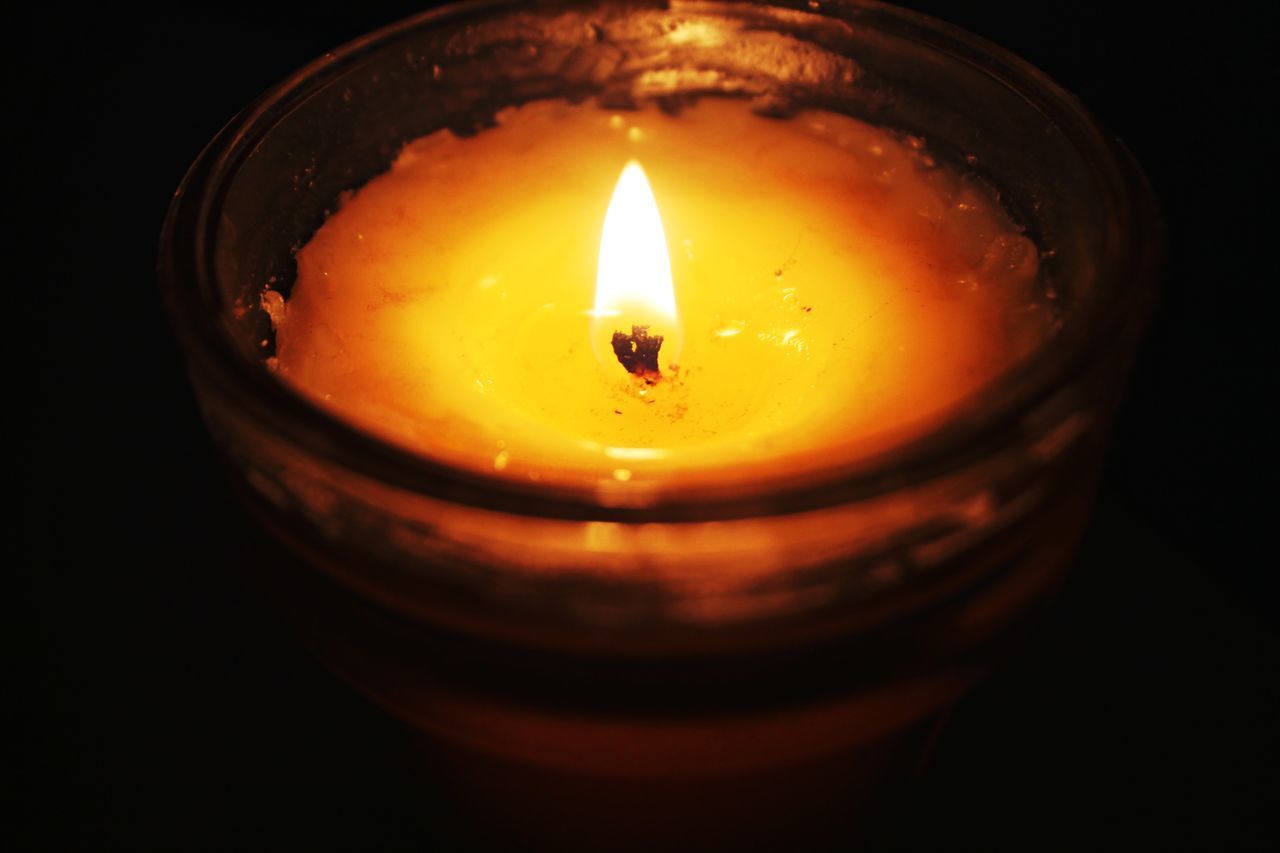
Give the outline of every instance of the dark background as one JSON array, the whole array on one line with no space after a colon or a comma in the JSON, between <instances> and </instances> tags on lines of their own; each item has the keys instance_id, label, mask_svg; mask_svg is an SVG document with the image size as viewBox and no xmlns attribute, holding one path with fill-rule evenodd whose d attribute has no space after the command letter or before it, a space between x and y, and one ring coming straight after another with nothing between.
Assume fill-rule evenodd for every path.
<instances>
[{"instance_id":1,"label":"dark background","mask_svg":"<svg viewBox=\"0 0 1280 853\"><path fill-rule=\"evenodd\" d=\"M154 273L156 239L169 196L204 143L244 105L289 72L325 50L422 7L411 2L309 3L152 9L41 4L8 21L6 134L18 150L6 158L5 230L13 245L2 265L11 295L5 327L19 331L7 374L33 386L5 395L23 432L7 441L21 468L18 572L6 706L18 713L4 734L17 821L6 825L19 847L448 846L449 831L430 788L416 778L398 728L323 672L288 636L243 566L260 542L225 483L201 425L159 302ZM1027 58L1081 97L1144 163L1168 217L1169 277L1119 422L1094 520L1061 606L1026 653L962 704L918 792L921 820L904 830L901 849L1065 850L1260 849L1276 843L1280 795L1280 600L1274 551L1271 455L1274 349L1276 103L1271 53L1277 34L1262 5L1217 3L1186 13L1088 0L1073 3L909 4L979 33Z\"/></svg>"}]
</instances>

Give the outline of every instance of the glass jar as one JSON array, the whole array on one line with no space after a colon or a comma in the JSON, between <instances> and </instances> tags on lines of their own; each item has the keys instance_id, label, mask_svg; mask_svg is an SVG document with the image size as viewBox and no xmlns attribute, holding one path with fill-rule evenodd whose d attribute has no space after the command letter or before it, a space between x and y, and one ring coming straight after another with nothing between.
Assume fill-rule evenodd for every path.
<instances>
[{"instance_id":1,"label":"glass jar","mask_svg":"<svg viewBox=\"0 0 1280 853\"><path fill-rule=\"evenodd\" d=\"M512 838L591 848L668 844L727 847L775 834L824 838L908 771L938 718L1009 645L1061 580L1087 517L1105 436L1150 301L1159 257L1159 221L1143 179L1127 155L1070 96L1033 68L985 41L914 13L871 2L462 3L420 15L347 44L294 74L234 119L198 157L174 199L161 241L160 278L205 419L253 513L288 549L269 563L276 589L306 636L333 670L429 738L483 814ZM314 406L267 370L273 332L258 297L265 284L288 292L296 251L347 192L385 170L406 141L442 128L481 133L498 109L540 98L593 99L608 109L714 95L749 98L756 110L781 118L805 106L834 111L917 136L958 168L979 172L1044 252L1039 286L1059 313L1059 329L1037 352L963 403L943 426L889 453L784 482L676 493L556 487L483 478L382 443Z\"/></svg>"}]
</instances>

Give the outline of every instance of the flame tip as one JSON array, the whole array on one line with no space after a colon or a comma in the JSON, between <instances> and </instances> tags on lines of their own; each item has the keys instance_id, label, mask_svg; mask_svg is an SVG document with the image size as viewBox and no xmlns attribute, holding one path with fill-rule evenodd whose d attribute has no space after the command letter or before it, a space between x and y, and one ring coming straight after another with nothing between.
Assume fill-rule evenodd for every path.
<instances>
[{"instance_id":1,"label":"flame tip","mask_svg":"<svg viewBox=\"0 0 1280 853\"><path fill-rule=\"evenodd\" d=\"M674 320L676 310L669 254L662 222L652 187L638 159L630 158L622 169L606 213L601 241L594 312L596 316L619 316L625 308L633 310L638 304Z\"/></svg>"}]
</instances>

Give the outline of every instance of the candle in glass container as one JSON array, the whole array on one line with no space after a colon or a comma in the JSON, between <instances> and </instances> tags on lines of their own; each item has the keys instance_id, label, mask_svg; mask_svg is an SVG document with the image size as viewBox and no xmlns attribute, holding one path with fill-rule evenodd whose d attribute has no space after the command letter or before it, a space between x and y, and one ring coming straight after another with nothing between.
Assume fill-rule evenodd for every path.
<instances>
[{"instance_id":1,"label":"candle in glass container","mask_svg":"<svg viewBox=\"0 0 1280 853\"><path fill-rule=\"evenodd\" d=\"M982 184L940 164L914 139L835 114L808 111L788 120L764 118L740 101L706 99L674 115L654 109L613 113L591 106L542 101L503 112L495 126L463 139L444 130L408 144L389 170L352 194L297 254L298 278L287 300L271 290L263 296L278 333L274 367L283 379L329 410L369 432L453 466L498 476L559 484L630 483L629 488L782 478L885 451L938 425L958 403L1031 350L1050 329L1049 311L1034 291L1039 252Z\"/></svg>"}]
</instances>

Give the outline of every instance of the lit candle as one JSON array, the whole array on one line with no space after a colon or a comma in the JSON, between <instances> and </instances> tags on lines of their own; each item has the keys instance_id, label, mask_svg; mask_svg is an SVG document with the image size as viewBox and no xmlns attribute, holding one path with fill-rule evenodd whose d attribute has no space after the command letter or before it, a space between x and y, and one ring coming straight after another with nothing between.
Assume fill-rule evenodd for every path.
<instances>
[{"instance_id":1,"label":"lit candle","mask_svg":"<svg viewBox=\"0 0 1280 853\"><path fill-rule=\"evenodd\" d=\"M351 195L297 254L298 278L288 299L270 290L263 298L277 331L276 371L307 396L373 434L454 466L501 477L628 490L781 478L882 452L937 425L956 404L1031 350L1050 330L1050 313L1033 293L1039 251L980 183L940 164L915 140L838 115L808 111L788 121L759 117L743 102L707 99L674 115L654 110L617 113L559 102L538 102L505 112L496 126L464 139L442 131L409 143L388 171Z\"/></svg>"},{"instance_id":2,"label":"lit candle","mask_svg":"<svg viewBox=\"0 0 1280 853\"><path fill-rule=\"evenodd\" d=\"M1049 79L985 42L886 4L838 1L815 4L457 3L365 37L302 70L236 119L200 156L176 196L162 237L161 278L204 413L253 511L294 556L260 562L314 648L336 672L423 734L480 824L508 834L489 846L557 849L823 847L856 816L868 814L922 758L948 708L1024 629L1060 581L1088 515L1107 424L1152 291L1160 233L1147 189L1125 152Z\"/></svg>"}]
</instances>

